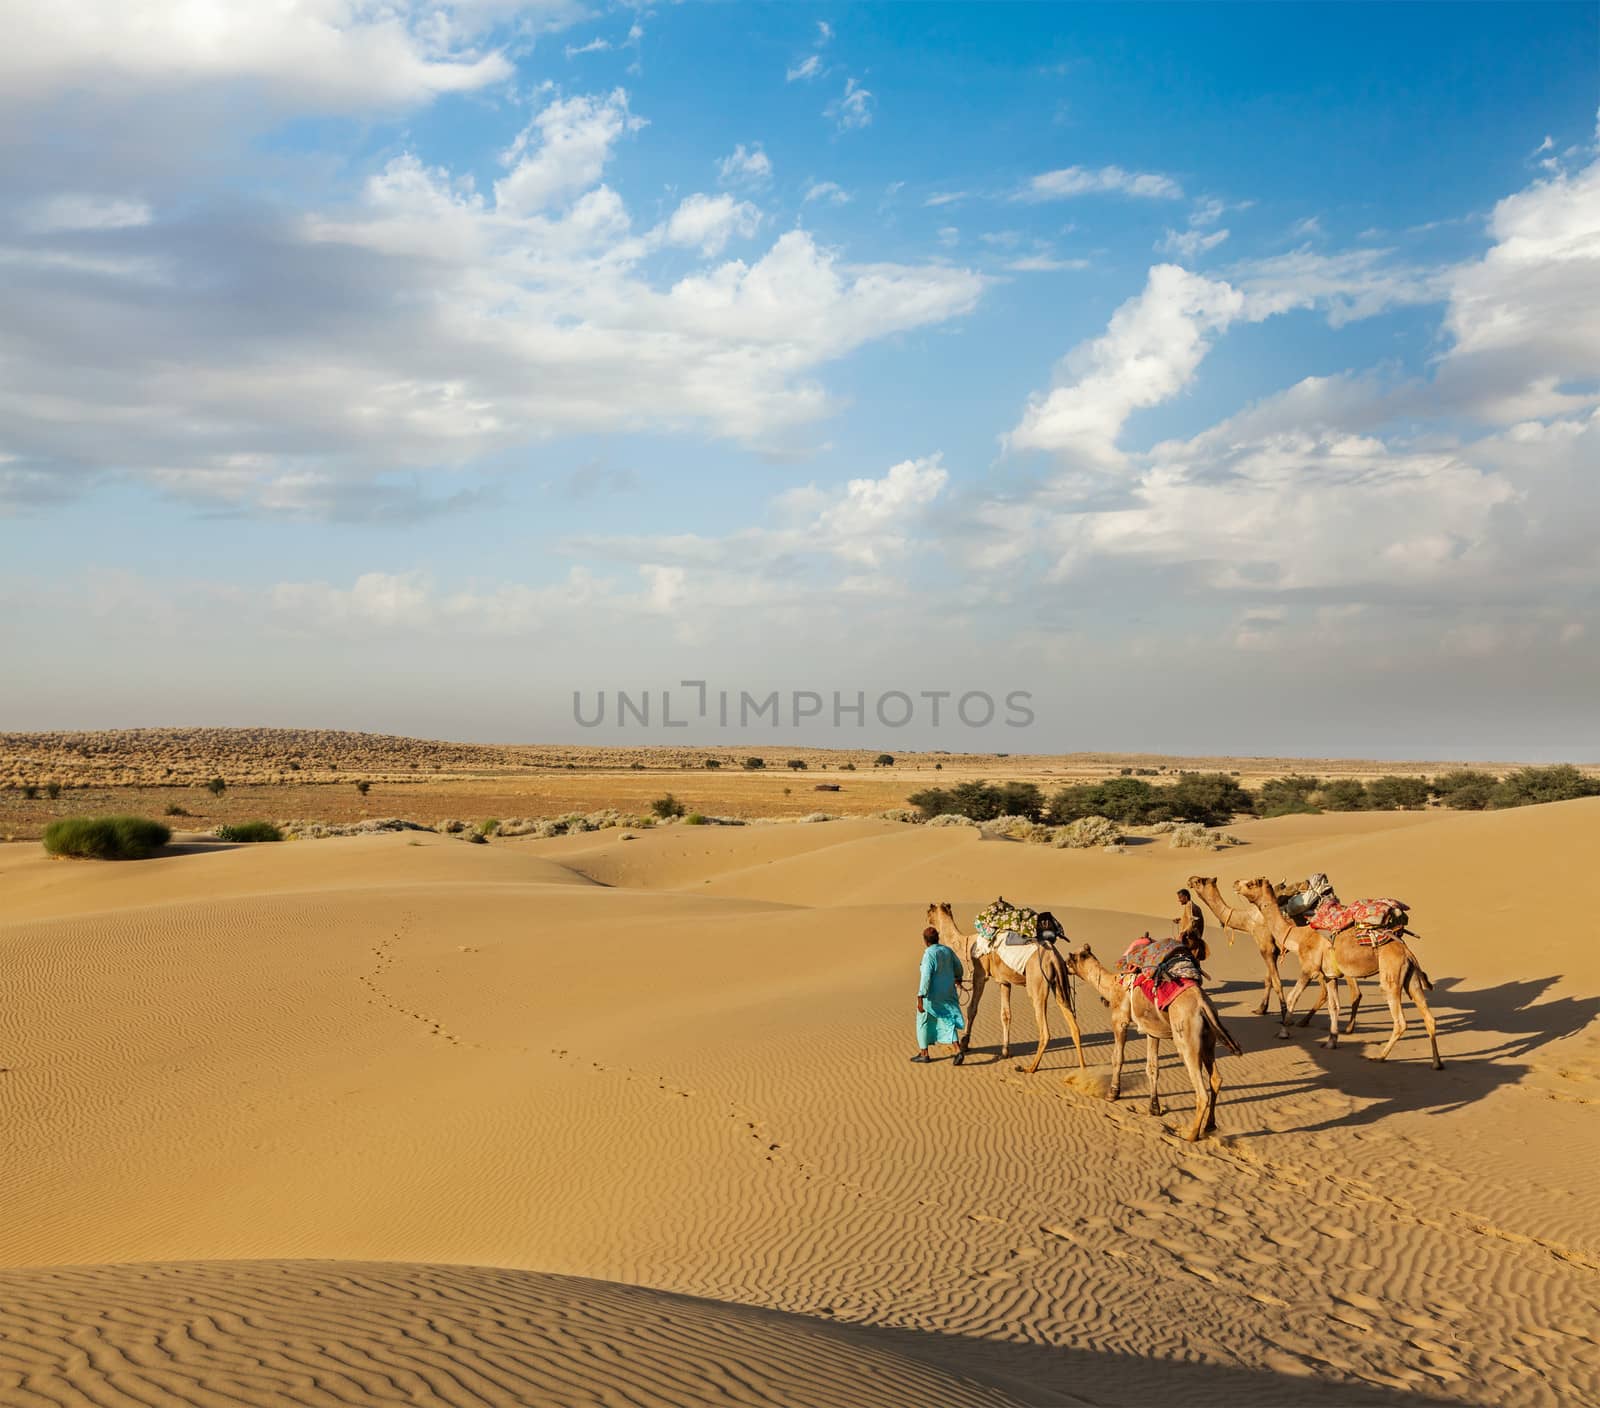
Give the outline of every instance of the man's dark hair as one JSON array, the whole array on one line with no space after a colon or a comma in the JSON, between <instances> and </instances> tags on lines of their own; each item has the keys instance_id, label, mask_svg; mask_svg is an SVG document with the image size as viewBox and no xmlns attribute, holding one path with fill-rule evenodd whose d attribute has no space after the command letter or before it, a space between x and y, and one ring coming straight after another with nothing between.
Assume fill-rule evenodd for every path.
<instances>
[{"instance_id":1,"label":"man's dark hair","mask_svg":"<svg viewBox=\"0 0 1600 1408\"><path fill-rule=\"evenodd\" d=\"M1177 892L1177 897L1187 902L1191 897L1190 892L1187 888L1180 888Z\"/></svg>"},{"instance_id":2,"label":"man's dark hair","mask_svg":"<svg viewBox=\"0 0 1600 1408\"><path fill-rule=\"evenodd\" d=\"M931 945L939 941L939 931L934 926L928 926L923 932L923 937L925 944Z\"/></svg>"}]
</instances>

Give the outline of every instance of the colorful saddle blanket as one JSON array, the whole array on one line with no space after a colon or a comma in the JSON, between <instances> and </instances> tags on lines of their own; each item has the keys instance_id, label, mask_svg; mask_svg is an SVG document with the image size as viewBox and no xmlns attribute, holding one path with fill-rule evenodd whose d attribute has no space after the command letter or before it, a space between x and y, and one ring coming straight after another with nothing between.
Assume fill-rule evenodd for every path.
<instances>
[{"instance_id":1,"label":"colorful saddle blanket","mask_svg":"<svg viewBox=\"0 0 1600 1408\"><path fill-rule=\"evenodd\" d=\"M1166 983L1197 985L1202 975L1188 948L1176 938L1153 939L1142 937L1131 944L1118 961L1116 973L1126 983L1138 983L1155 1001L1154 992ZM1146 990L1141 979L1150 982L1152 989Z\"/></svg>"},{"instance_id":2,"label":"colorful saddle blanket","mask_svg":"<svg viewBox=\"0 0 1600 1408\"><path fill-rule=\"evenodd\" d=\"M1000 935L1013 934L1019 936L1019 942L1034 942L1037 935L1038 911L1027 907L1013 905L1002 897L978 914L976 921L979 932L993 941L998 941Z\"/></svg>"},{"instance_id":3,"label":"colorful saddle blanket","mask_svg":"<svg viewBox=\"0 0 1600 1408\"><path fill-rule=\"evenodd\" d=\"M1166 978L1158 980L1146 975L1135 975L1133 984L1163 1013L1181 993L1191 988L1199 986L1198 980L1186 977L1177 979Z\"/></svg>"},{"instance_id":4,"label":"colorful saddle blanket","mask_svg":"<svg viewBox=\"0 0 1600 1408\"><path fill-rule=\"evenodd\" d=\"M1371 929L1384 929L1397 930L1405 927L1408 919L1408 908L1404 902L1390 898L1371 898L1344 905L1332 899L1325 899L1310 917L1308 926L1319 931L1337 933L1353 926Z\"/></svg>"},{"instance_id":5,"label":"colorful saddle blanket","mask_svg":"<svg viewBox=\"0 0 1600 1408\"><path fill-rule=\"evenodd\" d=\"M1275 888L1275 895L1283 912L1298 925L1305 925L1311 914L1327 899L1337 902L1337 897L1325 873L1316 873L1301 881L1279 883Z\"/></svg>"}]
</instances>

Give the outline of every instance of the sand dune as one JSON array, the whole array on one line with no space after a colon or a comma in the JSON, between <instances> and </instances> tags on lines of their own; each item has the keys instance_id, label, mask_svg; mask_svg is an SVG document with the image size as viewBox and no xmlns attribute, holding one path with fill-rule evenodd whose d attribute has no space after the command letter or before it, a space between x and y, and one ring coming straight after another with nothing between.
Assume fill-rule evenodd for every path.
<instances>
[{"instance_id":1,"label":"sand dune","mask_svg":"<svg viewBox=\"0 0 1600 1408\"><path fill-rule=\"evenodd\" d=\"M57 1269L6 1273L0 1387L36 1375L40 1402L259 1402L201 1382L211 1369L267 1389L294 1373L307 1401L531 1402L515 1374L567 1387L548 1401L872 1403L907 1402L1408 1402L1412 1394L1478 1403L1561 1404L1600 1398L1600 1181L1595 1171L1600 1045L1589 929L1566 896L1600 836L1600 801L1491 814L1285 818L1236 828L1250 844L1225 851L1070 852L866 820L784 828L683 828L471 846L441 836L385 836L189 854L122 867L49 862L33 848L1 848L0 1114L7 1132L0 1265ZM1059 1041L1031 1081L997 1058L998 1000L987 996L967 1067L907 1065L921 904L948 897L963 920L998 892L1050 908L1106 955L1171 914L1171 891L1189 873L1294 875L1327 869L1345 893L1397 893L1412 903L1448 1066L1434 1073L1415 1034L1382 1067L1362 1057L1388 1025L1374 984L1357 1033L1332 1051L1251 1014L1261 983L1255 950L1216 938L1217 1002L1247 1053L1224 1061L1219 1138L1191 1148L1170 1136L1191 1096L1169 1053L1161 1079L1166 1119L1146 1114L1139 1046L1119 1104L1098 1100ZM1109 1059L1104 1009L1079 993L1092 1073ZM653 1335L660 1354L628 1369L604 1349ZM435 1397L374 1378L378 1364L409 1366ZM449 1365L481 1362L503 1376L491 1395ZM459 1330L434 1338L432 1302L455 1304ZM200 1325L169 1364L162 1325ZM1031 1047L1031 1014L1018 1002L1014 1042ZM579 1330L569 1313L582 1300L605 1307ZM78 1324L88 1307L116 1310L98 1329ZM685 1374L712 1365L698 1399Z\"/></svg>"}]
</instances>

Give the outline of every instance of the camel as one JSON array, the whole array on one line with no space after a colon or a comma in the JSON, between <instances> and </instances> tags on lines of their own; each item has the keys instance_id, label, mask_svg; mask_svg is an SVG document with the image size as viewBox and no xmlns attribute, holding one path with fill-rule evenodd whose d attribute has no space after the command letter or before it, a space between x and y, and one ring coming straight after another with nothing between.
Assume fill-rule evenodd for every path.
<instances>
[{"instance_id":1,"label":"camel","mask_svg":"<svg viewBox=\"0 0 1600 1408\"><path fill-rule=\"evenodd\" d=\"M1077 1054L1080 1070L1086 1069L1080 1029L1073 1010L1070 977L1066 964L1050 945L1037 946L1025 964L1025 974L1019 975L998 953L974 954L976 935L959 930L950 902L928 904L927 923L939 930L940 940L956 952L970 975L971 993L966 1012L966 1027L961 1036L956 1062L964 1061L978 1007L987 981L1001 984L1002 1059L1009 1058L1012 986L1024 986L1033 1004L1039 1044L1027 1074L1036 1073L1049 1042L1048 999L1053 995L1067 1023Z\"/></svg>"},{"instance_id":2,"label":"camel","mask_svg":"<svg viewBox=\"0 0 1600 1408\"><path fill-rule=\"evenodd\" d=\"M1264 878L1237 883L1236 888L1268 918L1281 945L1294 948L1301 958L1302 974L1286 1004L1290 1014L1312 975L1320 978L1331 994L1332 1024L1328 1046L1336 1046L1338 1032L1337 979L1341 972L1352 979L1377 976L1392 1014L1392 1034L1375 1059L1385 1060L1407 1028L1402 1005L1402 996L1410 996L1417 1006L1429 1038L1434 1069L1443 1069L1437 1045L1436 1023L1424 993L1434 985L1403 938L1397 937L1379 947L1361 945L1354 928L1334 934L1296 926L1279 906L1272 884ZM1287 1023L1279 1036L1288 1037Z\"/></svg>"},{"instance_id":3,"label":"camel","mask_svg":"<svg viewBox=\"0 0 1600 1408\"><path fill-rule=\"evenodd\" d=\"M1247 910L1232 909L1224 900L1215 877L1190 876L1186 884L1225 928L1245 933L1255 942L1266 969L1266 977L1262 998L1256 1010L1257 1016L1266 1014L1270 998L1275 995L1280 1009L1280 1022L1287 1022L1285 999L1278 967L1282 952L1281 946L1275 940L1269 923L1259 909L1253 906Z\"/></svg>"},{"instance_id":4,"label":"camel","mask_svg":"<svg viewBox=\"0 0 1600 1408\"><path fill-rule=\"evenodd\" d=\"M1215 1110L1221 1083L1215 1061L1216 1039L1220 1039L1233 1054L1243 1054L1240 1047L1224 1026L1203 989L1197 986L1181 992L1163 1012L1137 988L1129 988L1098 961L1088 944L1067 956L1067 967L1077 977L1093 986L1110 1007L1114 1043L1110 1099L1118 1099L1127 1034L1130 1023L1146 1037L1146 1064L1150 1114L1162 1114L1158 1090L1160 1040L1173 1040L1194 1087L1196 1104L1195 1124L1183 1137L1190 1143L1215 1130Z\"/></svg>"}]
</instances>

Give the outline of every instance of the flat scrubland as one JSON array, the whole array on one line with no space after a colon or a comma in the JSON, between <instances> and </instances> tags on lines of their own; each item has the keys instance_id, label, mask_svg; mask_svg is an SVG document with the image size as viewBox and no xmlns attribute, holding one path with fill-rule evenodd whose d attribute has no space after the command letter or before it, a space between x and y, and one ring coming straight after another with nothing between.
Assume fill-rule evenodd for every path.
<instances>
[{"instance_id":1,"label":"flat scrubland","mask_svg":"<svg viewBox=\"0 0 1600 1408\"><path fill-rule=\"evenodd\" d=\"M371 817L398 816L431 824L441 820L554 815L611 808L640 813L667 790L701 813L739 817L798 817L818 810L859 817L904 806L911 792L970 779L1033 782L1045 791L1141 770L1161 782L1183 770L1236 772L1244 786L1295 772L1362 779L1388 774L1432 776L1460 763L1288 758L1180 757L1145 754L960 754L895 751L893 744L857 750L797 748L758 742L728 747L586 747L466 744L327 730L175 728L82 732L0 734L0 838L33 839L56 817L119 811L161 817L169 806L181 807L197 830L255 818L349 822ZM205 788L217 776L227 784L219 798ZM883 751L896 758L892 767L874 766ZM752 755L766 762L759 772L744 769ZM1513 764L1472 764L1503 773ZM788 768L790 759L807 763L804 771Z\"/></svg>"},{"instance_id":2,"label":"flat scrubland","mask_svg":"<svg viewBox=\"0 0 1600 1408\"><path fill-rule=\"evenodd\" d=\"M0 846L0 1129L0 1403L33 1404L834 1405L1482 1405L1547 1408L1600 1401L1600 1047L1592 930L1573 886L1600 847L1600 797L1504 811L1324 813L1236 823L1242 845L1199 857L1160 844L1075 852L866 817L804 826L682 827L468 843L430 832L243 847L190 838L172 854L115 864L49 859L39 845ZM985 995L965 1066L908 1064L924 905L947 898L964 926L996 895L1050 909L1107 960L1145 929L1163 933L1189 869L1234 879L1327 871L1345 896L1395 895L1409 902L1446 1066L1432 1070L1416 1019L1386 1064L1370 1060L1390 1022L1371 981L1353 1034L1328 1050L1323 1017L1281 1041L1274 1018L1255 1016L1264 970L1254 947L1212 929L1211 994L1245 1054L1221 1058L1217 1136L1192 1146L1175 1139L1193 1096L1168 1046L1158 1076L1166 1113L1149 1113L1137 1037L1117 1104L1103 1099L1111 1047L1105 1007L1078 986L1089 1074L1081 1079L1060 1027L1036 1077L1017 1073L1015 1048L1033 1048L1030 1004L1016 1001L1012 1059L1001 1058L997 993Z\"/></svg>"}]
</instances>

